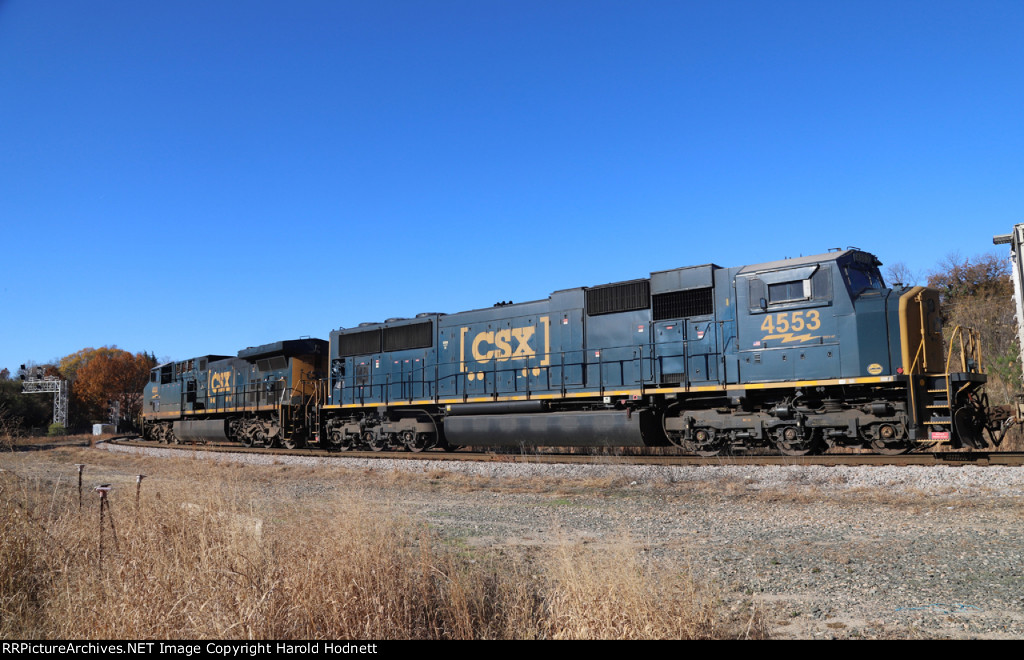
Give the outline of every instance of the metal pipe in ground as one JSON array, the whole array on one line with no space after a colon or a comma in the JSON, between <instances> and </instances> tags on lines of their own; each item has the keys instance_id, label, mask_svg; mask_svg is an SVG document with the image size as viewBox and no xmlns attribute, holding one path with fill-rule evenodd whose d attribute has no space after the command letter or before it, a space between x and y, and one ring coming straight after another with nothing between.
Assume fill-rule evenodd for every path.
<instances>
[{"instance_id":1,"label":"metal pipe in ground","mask_svg":"<svg viewBox=\"0 0 1024 660\"><path fill-rule=\"evenodd\" d=\"M82 490L83 470L86 464L74 464L78 470L78 499L79 509L81 512L82 506Z\"/></svg>"}]
</instances>

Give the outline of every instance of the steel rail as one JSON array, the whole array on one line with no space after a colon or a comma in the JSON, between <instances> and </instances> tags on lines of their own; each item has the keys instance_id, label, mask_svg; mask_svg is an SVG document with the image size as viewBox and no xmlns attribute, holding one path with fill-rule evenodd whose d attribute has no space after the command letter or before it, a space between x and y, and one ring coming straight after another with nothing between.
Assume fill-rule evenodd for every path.
<instances>
[{"instance_id":1,"label":"steel rail","mask_svg":"<svg viewBox=\"0 0 1024 660\"><path fill-rule=\"evenodd\" d=\"M843 453L801 456L743 454L706 457L679 454L663 455L630 455L614 452L581 454L543 451L514 453L484 452L461 450L453 452L437 451L411 452L395 451L339 451L309 447L297 449L246 447L233 443L184 444L160 444L131 437L111 438L112 443L137 447L160 448L193 451L325 457L342 459L346 458L408 460L503 462L520 463L550 463L642 465L755 465L890 466L931 465L1024 466L1024 452L999 452L977 451L915 453L896 455L886 455L866 453Z\"/></svg>"}]
</instances>

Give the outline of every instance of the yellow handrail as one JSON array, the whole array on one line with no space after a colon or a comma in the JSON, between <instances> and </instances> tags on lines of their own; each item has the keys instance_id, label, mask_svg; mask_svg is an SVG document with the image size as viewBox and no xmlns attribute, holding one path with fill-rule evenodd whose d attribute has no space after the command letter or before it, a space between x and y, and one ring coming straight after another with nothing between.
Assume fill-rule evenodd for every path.
<instances>
[{"instance_id":1,"label":"yellow handrail","mask_svg":"<svg viewBox=\"0 0 1024 660\"><path fill-rule=\"evenodd\" d=\"M980 334L976 330L969 328L964 328L958 325L954 329L949 341L949 349L946 362L946 373L949 374L954 350L957 346L957 340L959 340L959 348L961 373L983 372L982 355L980 340Z\"/></svg>"}]
</instances>

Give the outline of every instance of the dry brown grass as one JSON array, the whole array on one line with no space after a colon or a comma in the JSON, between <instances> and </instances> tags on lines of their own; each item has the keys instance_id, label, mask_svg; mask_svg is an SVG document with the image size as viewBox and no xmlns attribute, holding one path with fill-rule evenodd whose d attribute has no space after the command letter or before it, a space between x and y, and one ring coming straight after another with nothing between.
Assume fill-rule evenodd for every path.
<instances>
[{"instance_id":1,"label":"dry brown grass","mask_svg":"<svg viewBox=\"0 0 1024 660\"><path fill-rule=\"evenodd\" d=\"M626 539L609 549L597 550L564 543L556 549L550 574L555 586L550 598L547 625L551 637L556 639L639 638L706 639L736 635L736 625L723 621L721 603L713 591L697 583L688 572L676 573L658 568L653 561L641 559ZM757 615L751 615L747 621L747 635L764 636L763 624Z\"/></svg>"},{"instance_id":2,"label":"dry brown grass","mask_svg":"<svg viewBox=\"0 0 1024 660\"><path fill-rule=\"evenodd\" d=\"M0 451L5 450L12 450L15 442L20 435L20 419L9 412L4 404L0 403Z\"/></svg>"},{"instance_id":3,"label":"dry brown grass","mask_svg":"<svg viewBox=\"0 0 1024 660\"><path fill-rule=\"evenodd\" d=\"M999 451L1014 452L1019 452L1024 451L1024 424L1014 423L1008 430L999 447Z\"/></svg>"},{"instance_id":4,"label":"dry brown grass","mask_svg":"<svg viewBox=\"0 0 1024 660\"><path fill-rule=\"evenodd\" d=\"M765 635L758 615L725 610L715 593L686 574L643 559L644 551L625 541L607 550L564 543L551 559L537 560L524 555L469 552L364 495L357 486L319 498L289 494L287 488L309 476L300 469L242 467L170 460L160 466L163 476L146 480L136 509L134 472L147 469L131 459L107 467L115 488L101 529L98 497L89 491L79 512L75 477L31 472L20 463L0 474L0 637L8 639L229 639L341 639L717 638ZM87 450L76 449L60 456L66 466Z\"/></svg>"}]
</instances>

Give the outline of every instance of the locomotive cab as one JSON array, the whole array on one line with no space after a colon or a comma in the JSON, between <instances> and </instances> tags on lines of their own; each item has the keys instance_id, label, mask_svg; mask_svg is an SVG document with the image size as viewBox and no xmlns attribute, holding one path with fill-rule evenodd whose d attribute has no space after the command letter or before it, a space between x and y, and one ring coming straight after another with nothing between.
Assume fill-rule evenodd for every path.
<instances>
[{"instance_id":1,"label":"locomotive cab","mask_svg":"<svg viewBox=\"0 0 1024 660\"><path fill-rule=\"evenodd\" d=\"M869 445L880 452L903 452L926 441L950 443L954 446L984 446L982 388L986 380L971 341L958 369L944 358L941 310L938 292L924 287L887 287L879 271L880 261L871 253L853 249L744 267L736 270L735 289L738 315L737 374L739 409L728 414L705 412L690 415L695 424L705 424L705 437L719 437L724 431L745 446L773 441L785 453L805 453L820 446ZM766 417L738 418L746 410L765 410ZM683 429L683 423L669 419L666 427Z\"/></svg>"}]
</instances>

